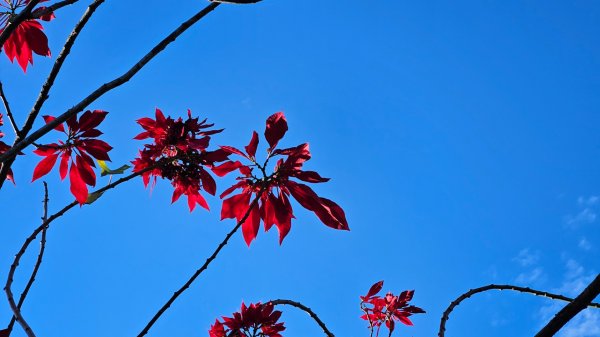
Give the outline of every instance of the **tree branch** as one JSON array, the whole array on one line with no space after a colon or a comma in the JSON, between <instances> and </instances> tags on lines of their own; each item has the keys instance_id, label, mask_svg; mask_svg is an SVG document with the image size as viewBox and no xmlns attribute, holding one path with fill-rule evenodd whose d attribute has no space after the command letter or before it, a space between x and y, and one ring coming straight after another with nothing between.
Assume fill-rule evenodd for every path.
<instances>
[{"instance_id":1,"label":"tree branch","mask_svg":"<svg viewBox=\"0 0 600 337\"><path fill-rule=\"evenodd\" d=\"M5 180L9 169L17 153L43 136L55 127L64 122L70 117L84 110L83 109L108 92L127 82L149 62L178 37L193 25L220 5L219 3L211 3L182 24L166 37L124 74L117 78L109 82L102 85L80 102L52 121L37 130L25 138L16 143L8 150L4 154L0 155L0 160L3 164L0 173L0 189Z\"/></svg>"},{"instance_id":2,"label":"tree branch","mask_svg":"<svg viewBox=\"0 0 600 337\"><path fill-rule=\"evenodd\" d=\"M594 280L572 301L559 311L534 337L549 337L553 336L566 324L580 312L592 304L591 302L600 294L600 274L598 274Z\"/></svg>"},{"instance_id":3,"label":"tree branch","mask_svg":"<svg viewBox=\"0 0 600 337\"><path fill-rule=\"evenodd\" d=\"M11 289L15 273L21 259L30 245L42 231L46 231L54 220L64 215L68 211L77 205L78 205L78 201L74 201L49 217L38 227L34 230L30 236L26 239L18 253L15 256L10 268L4 289L10 306L17 321L23 328L29 337L36 337L32 330L23 318L21 314L20 309L14 300L14 296ZM154 168L154 166L152 166L131 174L91 193L94 194L98 194L98 199L102 193L136 177Z\"/></svg>"},{"instance_id":4,"label":"tree branch","mask_svg":"<svg viewBox=\"0 0 600 337\"><path fill-rule=\"evenodd\" d=\"M8 119L11 125L16 136L17 137L19 137L21 133L18 128L11 111L8 100L7 99L3 90L3 86L1 81L0 84L0 99L2 100L6 113Z\"/></svg>"},{"instance_id":5,"label":"tree branch","mask_svg":"<svg viewBox=\"0 0 600 337\"><path fill-rule=\"evenodd\" d=\"M7 25L4 29L0 34L0 53L5 42L19 24L28 19L33 9L41 0L31 0L21 12L10 20Z\"/></svg>"},{"instance_id":6,"label":"tree branch","mask_svg":"<svg viewBox=\"0 0 600 337\"><path fill-rule=\"evenodd\" d=\"M45 8L46 9L36 11L36 12L31 14L29 18L36 19L44 15L54 12L59 9L68 5L75 3L80 0L63 0Z\"/></svg>"},{"instance_id":7,"label":"tree branch","mask_svg":"<svg viewBox=\"0 0 600 337\"><path fill-rule=\"evenodd\" d=\"M257 194L244 215L237 224L226 236L209 258L205 262L188 280L185 284L172 295L169 299L152 318L144 328L138 335L137 337L145 336L154 324L183 292L188 289L198 276L207 269L211 262L217 257L219 253L227 244L229 240L238 230L246 220L250 214L252 208L256 207L259 199L265 190L265 186L262 186L260 191Z\"/></svg>"},{"instance_id":8,"label":"tree branch","mask_svg":"<svg viewBox=\"0 0 600 337\"><path fill-rule=\"evenodd\" d=\"M335 337L333 333L329 330L325 324L310 308L306 306L301 303L295 301L283 299L276 299L269 302L275 305L289 305L300 309L304 311L309 314L312 319L322 328L324 333L329 337Z\"/></svg>"},{"instance_id":9,"label":"tree branch","mask_svg":"<svg viewBox=\"0 0 600 337\"><path fill-rule=\"evenodd\" d=\"M36 262L33 270L29 280L26 286L21 294L18 302L17 307L20 311L30 289L34 282L38 272L43 260L43 256L45 251L47 226L43 228L41 233L40 248ZM42 223L47 222L48 210L48 204L49 200L48 195L48 186L46 182L43 182L44 188L43 213L42 219ZM12 330L14 325L16 321L16 316L13 315L7 329L9 335Z\"/></svg>"},{"instance_id":10,"label":"tree branch","mask_svg":"<svg viewBox=\"0 0 600 337\"><path fill-rule=\"evenodd\" d=\"M573 299L565 296L560 295L537 290L526 287L522 287L511 285L498 285L493 284L472 289L461 295L453 301L450 304L444 312L441 319L438 337L444 337L445 331L446 330L445 326L450 314L454 309L457 306L463 301L478 293L480 293L491 290L506 290L515 291L523 293L527 293L556 300L571 302L573 301ZM595 308L600 308L600 303L589 303L589 306Z\"/></svg>"},{"instance_id":11,"label":"tree branch","mask_svg":"<svg viewBox=\"0 0 600 337\"><path fill-rule=\"evenodd\" d=\"M13 144L13 147L21 141L23 137L29 133L44 103L48 97L48 93L54 84L54 82L60 71L62 66L78 36L81 31L85 26L95 11L105 0L95 0L87 9L68 37L47 78L41 89L37 99L22 128L19 132ZM9 170L17 155L10 157L2 164L0 171L0 188L1 188L5 180Z\"/></svg>"}]
</instances>

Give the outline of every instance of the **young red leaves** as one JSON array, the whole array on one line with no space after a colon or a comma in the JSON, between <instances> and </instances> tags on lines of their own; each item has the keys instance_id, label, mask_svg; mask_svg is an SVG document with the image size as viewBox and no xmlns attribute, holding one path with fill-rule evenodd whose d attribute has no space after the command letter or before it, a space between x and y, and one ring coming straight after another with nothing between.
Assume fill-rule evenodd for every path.
<instances>
[{"instance_id":1,"label":"young red leaves","mask_svg":"<svg viewBox=\"0 0 600 337\"><path fill-rule=\"evenodd\" d=\"M277 323L282 313L281 311L273 311L274 307L272 303L261 304L260 302L255 304L251 304L247 307L244 303L242 303L240 312L235 312L232 317L222 317L223 323L217 319L210 329L209 334L210 337L253 337L257 336L268 337L282 337L280 332L285 330L283 322Z\"/></svg>"},{"instance_id":2,"label":"young red leaves","mask_svg":"<svg viewBox=\"0 0 600 337\"><path fill-rule=\"evenodd\" d=\"M377 327L377 337L381 326L383 323L389 330L390 337L395 327L395 321L399 321L406 325L412 326L413 324L408 317L414 314L425 313L421 308L408 304L412 299L415 290L405 291L396 297L389 291L384 297L376 296L381 290L383 286L383 281L379 281L373 285L365 296L360 296L361 302L361 309L365 314L360 317L369 322L369 327L372 331Z\"/></svg>"},{"instance_id":3,"label":"young red leaves","mask_svg":"<svg viewBox=\"0 0 600 337\"><path fill-rule=\"evenodd\" d=\"M7 151L11 147L8 145L0 140L0 154L2 154ZM12 169L9 169L7 176L7 179L12 182L15 183L13 174ZM4 126L3 117L3 116L0 112L0 126ZM4 133L0 130L0 139L4 137Z\"/></svg>"},{"instance_id":4,"label":"young red leaves","mask_svg":"<svg viewBox=\"0 0 600 337\"><path fill-rule=\"evenodd\" d=\"M199 122L199 118L192 118L190 109L188 112L188 117L185 121L180 118L175 120L170 117L165 117L161 110L156 109L155 114L156 119L142 118L136 122L145 130L134 138L140 140L151 138L153 143L144 145L144 149L139 152L139 156L133 161L134 167L134 172L139 172L145 169L152 168L142 174L144 185L147 186L151 177L154 177L154 185L158 176L170 180L175 189L172 196L172 202L177 201L181 195L186 195L190 212L194 209L197 204L204 208L209 209L207 202L200 193L201 189L214 196L216 192L216 183L211 175L205 170L204 166L214 166L215 163L225 161L229 155L225 150L207 151L211 135L221 132L223 130L206 130L214 125L207 124L205 120Z\"/></svg>"},{"instance_id":5,"label":"young red leaves","mask_svg":"<svg viewBox=\"0 0 600 337\"><path fill-rule=\"evenodd\" d=\"M25 73L29 63L33 65L33 53L43 56L52 56L48 44L48 40L39 21L35 19L29 19L21 22L9 36L2 47L3 51L12 63L15 59ZM26 6L31 0L0 0L0 8L4 8L8 11L0 13L0 33L4 30L9 23L11 19L17 15L15 11L19 8ZM40 17L41 20L48 21L54 19L54 14L51 13ZM44 7L40 7L33 12L39 11L44 9ZM43 0L39 2L44 2L48 0Z\"/></svg>"},{"instance_id":6,"label":"young red leaves","mask_svg":"<svg viewBox=\"0 0 600 337\"><path fill-rule=\"evenodd\" d=\"M234 218L239 222L243 220L244 215L249 212L247 219L242 223L242 230L244 239L248 246L256 238L262 220L266 232L274 225L278 228L280 244L290 230L293 213L289 198L291 196L303 207L315 213L324 224L335 229L349 230L344 212L341 207L331 200L319 197L309 186L290 180L292 178L311 183L325 182L329 180L320 176L316 171L302 171L302 165L312 157L307 143L292 148L282 149L276 149L278 143L283 137L288 129L287 122L283 113L278 112L267 119L264 135L269 145L267 152L267 158L263 164L258 163L255 157L259 142L258 133L254 131L249 144L242 150L229 146L220 146L226 152L244 157L250 164L246 165L238 161L228 161L212 169L218 176L223 176L237 169L241 175L237 178L238 182L226 190L221 195L222 200L237 189L242 189L241 193L230 197L224 200L221 213L221 219ZM280 155L273 173L267 176L266 169L269 159ZM256 196L261 193L258 204L250 209L251 205L252 195ZM258 178L255 173L255 169L259 170L263 178Z\"/></svg>"},{"instance_id":7,"label":"young red leaves","mask_svg":"<svg viewBox=\"0 0 600 337\"><path fill-rule=\"evenodd\" d=\"M108 153L112 148L108 143L95 138L103 134L96 128L105 118L108 112L100 110L89 111L88 109L78 120L73 116L66 121L67 128L62 124L58 125L54 130L65 133L67 140L40 146L33 152L43 157L34 170L32 182L50 172L60 157L59 172L61 179L64 180L68 172L70 183L70 190L80 204L84 204L88 197L88 186L95 186L96 176L94 171L95 163L93 159L110 161ZM48 123L56 118L50 116L43 116L44 120Z\"/></svg>"}]
</instances>

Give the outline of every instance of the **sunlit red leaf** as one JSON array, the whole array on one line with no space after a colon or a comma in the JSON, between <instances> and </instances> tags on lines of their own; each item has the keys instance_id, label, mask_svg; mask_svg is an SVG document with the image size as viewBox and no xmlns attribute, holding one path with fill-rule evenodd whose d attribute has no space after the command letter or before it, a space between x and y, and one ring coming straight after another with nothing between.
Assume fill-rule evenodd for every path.
<instances>
[{"instance_id":1,"label":"sunlit red leaf","mask_svg":"<svg viewBox=\"0 0 600 337\"><path fill-rule=\"evenodd\" d=\"M50 172L50 171L53 167L55 164L58 157L58 154L50 154L39 162L34 169L32 180L33 181L34 181Z\"/></svg>"},{"instance_id":2,"label":"sunlit red leaf","mask_svg":"<svg viewBox=\"0 0 600 337\"><path fill-rule=\"evenodd\" d=\"M282 112L279 112L272 115L268 118L266 122L265 137L270 146L270 150L274 149L279 141L285 134L288 129L286 118Z\"/></svg>"},{"instance_id":3,"label":"sunlit red leaf","mask_svg":"<svg viewBox=\"0 0 600 337\"><path fill-rule=\"evenodd\" d=\"M76 163L72 163L69 174L70 184L70 190L72 194L73 194L80 205L83 205L87 200L88 195L88 191L87 187L85 183L82 179L79 173L79 169L77 167Z\"/></svg>"},{"instance_id":4,"label":"sunlit red leaf","mask_svg":"<svg viewBox=\"0 0 600 337\"><path fill-rule=\"evenodd\" d=\"M250 158L254 158L256 153L257 147L259 142L259 138L257 132L253 130L253 134L250 142L245 148L246 151Z\"/></svg>"}]
</instances>

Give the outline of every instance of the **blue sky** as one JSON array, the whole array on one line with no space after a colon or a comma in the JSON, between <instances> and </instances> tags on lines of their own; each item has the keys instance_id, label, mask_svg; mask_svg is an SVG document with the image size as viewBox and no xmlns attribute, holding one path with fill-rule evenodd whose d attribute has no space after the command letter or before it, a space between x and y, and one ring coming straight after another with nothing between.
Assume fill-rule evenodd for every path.
<instances>
[{"instance_id":1,"label":"blue sky","mask_svg":"<svg viewBox=\"0 0 600 337\"><path fill-rule=\"evenodd\" d=\"M134 120L152 115L156 106L172 116L184 116L188 108L227 130L213 139L213 145L246 146L253 130L263 133L265 117L284 110L291 128L281 145L293 146L308 140L314 157L306 166L333 180L314 189L345 208L352 231L340 233L323 226L313 214L295 205L297 219L282 246L277 245L277 232L261 233L249 250L238 234L209 269L154 327L150 336L205 336L214 318L237 311L241 303L283 298L299 300L315 310L337 336L368 336L366 324L359 319L359 298L375 281L385 280L384 290L416 289L414 303L428 312L414 317L415 327L400 327L395 336L435 336L442 312L451 301L467 289L493 283L510 283L573 295L600 271L600 138L597 131L600 124L600 5L591 1L570 2L442 1L416 2L380 1L309 2L286 0L267 0L252 6L222 6L180 38L128 83L89 106L111 112L102 126L115 166L132 160L143 143L130 140L140 131ZM51 227L46 258L23 312L40 336L135 336L167 298L202 264L234 223L219 220L219 200L210 198L211 213L198 209L190 214L184 201L170 206L171 185L161 180L151 195L139 179L110 192L93 206L73 210ZM57 116L100 85L123 73L170 30L207 4L203 1L183 1L172 7L163 1L107 1L82 33L42 112ZM550 301L522 294L488 293L466 301L451 315L446 336L531 336L561 307ZM6 185L0 193L0 279L4 281L14 254L40 220L42 182L28 183L38 157L29 151L14 164L17 186ZM18 120L22 121L53 61L37 57L26 75L1 55L0 77ZM56 21L44 24L54 56L86 5L82 2L58 12ZM600 313L588 310L563 331L562 337L600 336ZM286 307L283 317L289 337L323 333L307 316ZM50 210L56 211L72 200L67 187L54 171L46 177L50 188ZM35 256L32 250L17 275L15 291L21 288ZM9 322L9 306L0 300L0 319ZM230 179L218 182L219 192L229 186ZM43 139L55 142L57 133ZM2 128L11 141L9 127Z\"/></svg>"}]
</instances>

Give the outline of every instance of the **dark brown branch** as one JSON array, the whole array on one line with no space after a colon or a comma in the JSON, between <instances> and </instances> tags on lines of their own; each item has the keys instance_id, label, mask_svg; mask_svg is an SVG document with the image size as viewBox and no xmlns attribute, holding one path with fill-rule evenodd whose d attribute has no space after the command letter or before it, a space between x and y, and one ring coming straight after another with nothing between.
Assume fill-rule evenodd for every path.
<instances>
[{"instance_id":1,"label":"dark brown branch","mask_svg":"<svg viewBox=\"0 0 600 337\"><path fill-rule=\"evenodd\" d=\"M26 7L17 15L10 19L7 25L4 29L0 34L0 54L1 52L1 48L10 35L16 28L19 24L28 19L33 9L41 0L33 0L28 3Z\"/></svg>"},{"instance_id":2,"label":"dark brown branch","mask_svg":"<svg viewBox=\"0 0 600 337\"><path fill-rule=\"evenodd\" d=\"M257 206L258 201L265 189L264 185L254 199L243 216L237 224L226 236L209 258L204 263L188 280L185 284L172 295L169 299L152 318L144 328L137 336L141 337L146 335L150 329L161 316L184 291L188 289L198 276L207 269L211 262L217 257L219 253L227 244L230 239L239 229L249 216L252 209Z\"/></svg>"},{"instance_id":3,"label":"dark brown branch","mask_svg":"<svg viewBox=\"0 0 600 337\"><path fill-rule=\"evenodd\" d=\"M29 291L33 284L43 260L43 256L45 251L46 241L47 226L41 231L40 248L38 255L34 268L27 284L20 296L19 301L17 304L17 307L20 311ZM48 204L49 200L48 195L48 187L46 181L43 182L44 188L43 213L42 219L42 223L46 222L48 217ZM16 321L16 316L13 315L9 324L6 330L10 334Z\"/></svg>"},{"instance_id":4,"label":"dark brown branch","mask_svg":"<svg viewBox=\"0 0 600 337\"><path fill-rule=\"evenodd\" d=\"M523 293L527 293L556 300L571 302L573 301L573 299L565 296L537 290L526 287L522 287L511 285L498 285L493 284L472 289L461 295L453 301L450 304L444 312L441 319L438 337L444 337L445 331L445 326L450 314L454 309L457 306L463 301L469 298L475 294L491 290L506 290L515 291ZM600 303L589 303L589 306L595 308L600 308Z\"/></svg>"},{"instance_id":5,"label":"dark brown branch","mask_svg":"<svg viewBox=\"0 0 600 337\"><path fill-rule=\"evenodd\" d=\"M329 337L335 337L333 333L329 330L325 324L310 308L306 306L301 303L295 301L283 299L276 299L269 302L275 305L289 305L300 309L304 311L309 314L312 319L319 325L325 334Z\"/></svg>"},{"instance_id":6,"label":"dark brown branch","mask_svg":"<svg viewBox=\"0 0 600 337\"><path fill-rule=\"evenodd\" d=\"M30 245L42 231L46 231L54 220L64 215L68 211L79 204L77 201L73 201L62 209L49 217L38 227L34 230L30 236L26 239L18 253L15 256L10 268L4 289L10 306L16 319L22 326L29 337L34 337L34 334L21 315L19 308L14 300L14 296L11 289L15 273L21 259ZM131 174L91 193L94 194L100 194L99 198L102 193L134 178L154 168L154 165L143 170Z\"/></svg>"},{"instance_id":7,"label":"dark brown branch","mask_svg":"<svg viewBox=\"0 0 600 337\"><path fill-rule=\"evenodd\" d=\"M19 137L21 133L19 130L17 125L12 114L8 100L5 95L3 88L2 82L0 82L0 99L2 100L6 113L6 115L11 125L16 136L17 137Z\"/></svg>"},{"instance_id":8,"label":"dark brown branch","mask_svg":"<svg viewBox=\"0 0 600 337\"><path fill-rule=\"evenodd\" d=\"M16 143L8 150L4 154L0 155L0 160L3 164L0 173L0 189L5 180L9 169L17 153L43 136L55 127L64 122L70 117L84 110L83 109L108 92L127 82L149 62L178 37L193 25L220 5L219 3L211 3L189 19L183 23L159 43L129 70L121 76L101 86L77 104L55 119L34 132L30 135Z\"/></svg>"},{"instance_id":9,"label":"dark brown branch","mask_svg":"<svg viewBox=\"0 0 600 337\"><path fill-rule=\"evenodd\" d=\"M21 141L23 137L29 133L44 103L48 99L48 94L53 85L55 80L58 75L65 60L69 54L73 45L82 29L83 29L95 11L105 0L95 0L87 9L68 37L47 78L41 89L37 99L22 128L19 132L13 144L13 146ZM0 189L4 182L10 168L15 159L15 156L8 158L2 165L0 172Z\"/></svg>"},{"instance_id":10,"label":"dark brown branch","mask_svg":"<svg viewBox=\"0 0 600 337\"><path fill-rule=\"evenodd\" d=\"M36 11L30 15L30 18L36 19L42 16L53 12L61 8L72 4L80 0L64 0L56 3L52 5L46 7L45 9Z\"/></svg>"},{"instance_id":11,"label":"dark brown branch","mask_svg":"<svg viewBox=\"0 0 600 337\"><path fill-rule=\"evenodd\" d=\"M549 337L553 336L566 324L580 312L592 304L591 302L600 294L600 274L598 274L594 280L572 301L559 311L534 337Z\"/></svg>"}]
</instances>

